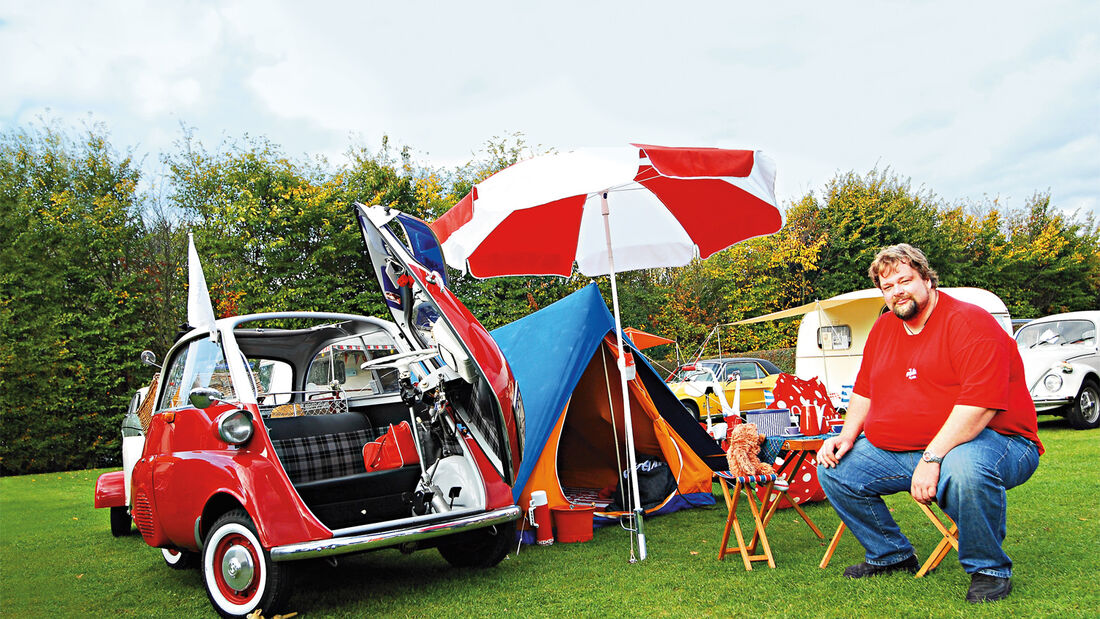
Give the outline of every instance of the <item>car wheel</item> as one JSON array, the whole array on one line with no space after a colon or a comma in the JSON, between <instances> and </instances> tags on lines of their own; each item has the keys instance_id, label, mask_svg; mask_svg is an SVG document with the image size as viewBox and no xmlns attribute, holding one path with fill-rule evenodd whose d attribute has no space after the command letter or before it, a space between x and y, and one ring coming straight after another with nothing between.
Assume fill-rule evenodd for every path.
<instances>
[{"instance_id":1,"label":"car wheel","mask_svg":"<svg viewBox=\"0 0 1100 619\"><path fill-rule=\"evenodd\" d=\"M441 543L438 548L440 553L447 562L456 567L488 568L496 565L506 557L512 545L516 543L515 521L456 535L454 539Z\"/></svg>"},{"instance_id":2,"label":"car wheel","mask_svg":"<svg viewBox=\"0 0 1100 619\"><path fill-rule=\"evenodd\" d=\"M1100 386L1094 379L1086 379L1073 403L1070 407L1067 416L1070 425L1075 429L1091 429L1100 427Z\"/></svg>"},{"instance_id":3,"label":"car wheel","mask_svg":"<svg viewBox=\"0 0 1100 619\"><path fill-rule=\"evenodd\" d=\"M698 404L692 400L680 400L680 401L691 415L698 421L701 420L700 416L700 412Z\"/></svg>"},{"instance_id":4,"label":"car wheel","mask_svg":"<svg viewBox=\"0 0 1100 619\"><path fill-rule=\"evenodd\" d=\"M132 529L132 520L126 506L110 507L110 522L112 535L116 537L126 536L130 534Z\"/></svg>"},{"instance_id":5,"label":"car wheel","mask_svg":"<svg viewBox=\"0 0 1100 619\"><path fill-rule=\"evenodd\" d=\"M291 594L291 576L288 566L273 562L259 541L254 523L243 509L236 509L225 514L216 521L207 535L202 553L202 573L208 596L216 611L224 617L244 617L257 610L270 617L282 609Z\"/></svg>"},{"instance_id":6,"label":"car wheel","mask_svg":"<svg viewBox=\"0 0 1100 619\"><path fill-rule=\"evenodd\" d=\"M180 570L189 569L198 565L199 559L199 553L176 549L162 548L162 556L165 562L169 567Z\"/></svg>"}]
</instances>

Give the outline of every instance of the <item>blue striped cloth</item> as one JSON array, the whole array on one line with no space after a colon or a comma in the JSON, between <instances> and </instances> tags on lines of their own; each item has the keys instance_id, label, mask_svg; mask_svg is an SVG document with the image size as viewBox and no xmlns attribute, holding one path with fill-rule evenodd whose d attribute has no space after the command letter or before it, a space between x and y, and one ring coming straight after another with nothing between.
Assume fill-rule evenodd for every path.
<instances>
[{"instance_id":1,"label":"blue striped cloth","mask_svg":"<svg viewBox=\"0 0 1100 619\"><path fill-rule=\"evenodd\" d=\"M776 480L777 476L773 474L769 475L765 475L745 476L741 477L735 476L731 471L725 471L721 472L716 472L717 476L730 481L739 481L744 484L761 484Z\"/></svg>"},{"instance_id":2,"label":"blue striped cloth","mask_svg":"<svg viewBox=\"0 0 1100 619\"><path fill-rule=\"evenodd\" d=\"M841 403L841 407L847 409L849 405L850 399L854 386L855 385L842 385L841 390L840 399Z\"/></svg>"}]
</instances>

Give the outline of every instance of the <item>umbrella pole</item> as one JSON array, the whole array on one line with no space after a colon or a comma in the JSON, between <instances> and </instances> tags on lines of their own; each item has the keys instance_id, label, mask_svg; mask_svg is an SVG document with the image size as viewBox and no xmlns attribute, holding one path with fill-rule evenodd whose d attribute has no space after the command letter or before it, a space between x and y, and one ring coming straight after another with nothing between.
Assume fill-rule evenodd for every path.
<instances>
[{"instance_id":1,"label":"umbrella pole","mask_svg":"<svg viewBox=\"0 0 1100 619\"><path fill-rule=\"evenodd\" d=\"M601 206L608 252L608 258L617 341L618 367L620 375L623 401L624 423L629 473L633 498L633 509L639 553L638 560L646 560L647 552L643 521L643 512L637 475L637 461L634 443L632 421L626 372L626 362L618 299L609 220L609 210L606 191L601 195Z\"/></svg>"}]
</instances>

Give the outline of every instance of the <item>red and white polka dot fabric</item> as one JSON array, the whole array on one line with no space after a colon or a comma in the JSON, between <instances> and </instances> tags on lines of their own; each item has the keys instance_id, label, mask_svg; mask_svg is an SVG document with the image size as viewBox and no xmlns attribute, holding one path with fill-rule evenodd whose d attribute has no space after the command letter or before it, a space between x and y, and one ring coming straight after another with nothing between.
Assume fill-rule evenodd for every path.
<instances>
[{"instance_id":1,"label":"red and white polka dot fabric","mask_svg":"<svg viewBox=\"0 0 1100 619\"><path fill-rule=\"evenodd\" d=\"M824 386L816 377L806 381L793 375L784 373L779 375L773 392L774 400L770 407L790 409L798 413L806 411L808 407L821 408L823 420L831 420L838 417ZM800 504L825 500L825 495L817 479L815 455L810 454L805 459L796 473L786 475L790 486L788 493L793 500ZM777 507L788 508L792 505L783 497ZM775 464L777 470L783 462L782 458L777 458ZM787 457L797 457L797 454L791 454Z\"/></svg>"},{"instance_id":2,"label":"red and white polka dot fabric","mask_svg":"<svg viewBox=\"0 0 1100 619\"><path fill-rule=\"evenodd\" d=\"M799 504L821 501L825 500L825 495L817 479L816 466L816 459L814 455L808 455L795 475L788 475L789 486L788 495ZM782 509L791 507L791 503L782 497L777 508ZM777 457L775 464L777 469L783 460ZM763 499L763 491L762 487L758 491L759 498Z\"/></svg>"},{"instance_id":3,"label":"red and white polka dot fabric","mask_svg":"<svg viewBox=\"0 0 1100 619\"><path fill-rule=\"evenodd\" d=\"M783 373L779 375L773 393L774 400L769 408L786 408L796 412L802 412L809 404L822 409L824 419L831 419L837 416L826 389L819 379L815 377L809 380L804 380L790 374Z\"/></svg>"}]
</instances>

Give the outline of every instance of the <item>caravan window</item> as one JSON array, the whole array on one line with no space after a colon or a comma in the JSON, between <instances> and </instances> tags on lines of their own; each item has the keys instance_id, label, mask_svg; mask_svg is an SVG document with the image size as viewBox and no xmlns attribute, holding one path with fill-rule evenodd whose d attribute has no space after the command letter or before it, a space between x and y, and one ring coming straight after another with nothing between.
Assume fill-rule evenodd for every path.
<instances>
[{"instance_id":1,"label":"caravan window","mask_svg":"<svg viewBox=\"0 0 1100 619\"><path fill-rule=\"evenodd\" d=\"M845 350L851 348L852 340L850 325L837 325L835 326L829 326L819 327L817 333L817 344L820 350Z\"/></svg>"}]
</instances>

